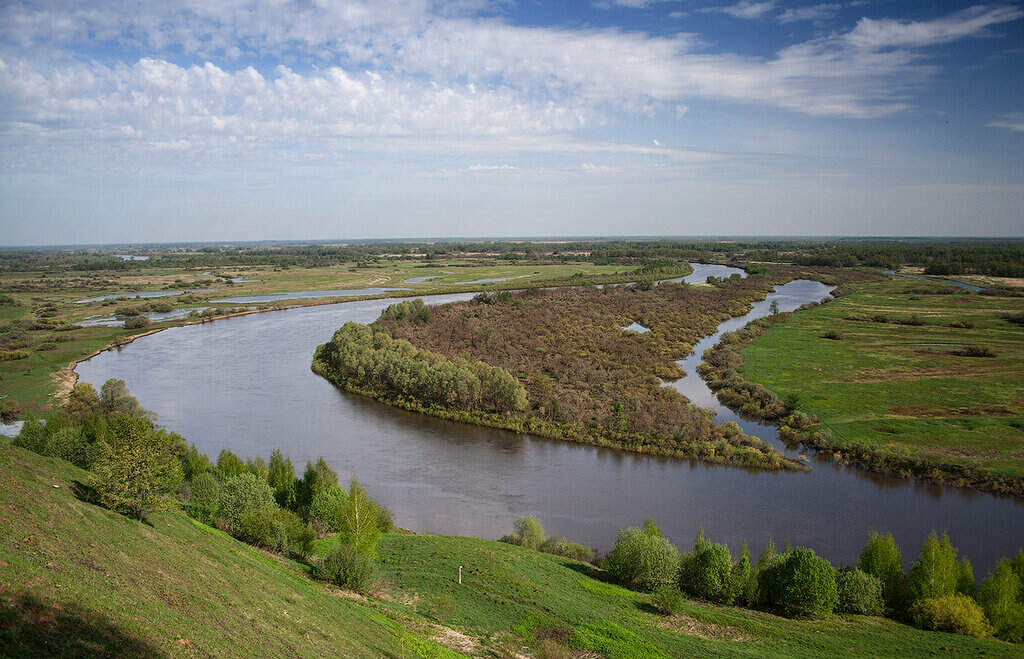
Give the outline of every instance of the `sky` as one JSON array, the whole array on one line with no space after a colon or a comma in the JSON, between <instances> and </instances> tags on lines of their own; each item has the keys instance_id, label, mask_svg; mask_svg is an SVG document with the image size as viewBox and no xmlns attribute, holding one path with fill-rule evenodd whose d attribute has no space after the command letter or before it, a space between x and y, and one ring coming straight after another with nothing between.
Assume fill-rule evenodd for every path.
<instances>
[{"instance_id":1,"label":"sky","mask_svg":"<svg viewBox=\"0 0 1024 659\"><path fill-rule=\"evenodd\" d=\"M16 1L0 2L0 245L444 237L650 235L1024 236L1024 4L875 0L788 2L781 0L599 0L570 2L453 0L217 0Z\"/></svg>"}]
</instances>

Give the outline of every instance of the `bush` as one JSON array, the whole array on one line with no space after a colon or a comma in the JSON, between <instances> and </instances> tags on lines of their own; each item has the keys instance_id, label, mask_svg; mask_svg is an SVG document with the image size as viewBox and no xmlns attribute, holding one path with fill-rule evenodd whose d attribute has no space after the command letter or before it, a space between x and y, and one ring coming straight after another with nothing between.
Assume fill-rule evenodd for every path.
<instances>
[{"instance_id":1,"label":"bush","mask_svg":"<svg viewBox=\"0 0 1024 659\"><path fill-rule=\"evenodd\" d=\"M565 557L584 562L592 562L594 558L595 554L594 550L587 546L558 537L551 536L540 546L540 551L551 554Z\"/></svg>"},{"instance_id":2,"label":"bush","mask_svg":"<svg viewBox=\"0 0 1024 659\"><path fill-rule=\"evenodd\" d=\"M891 533L884 536L876 532L872 532L866 545L859 556L857 567L864 572L877 578L882 583L882 593L885 604L892 608L899 608L902 596L903 574L901 554Z\"/></svg>"},{"instance_id":3,"label":"bush","mask_svg":"<svg viewBox=\"0 0 1024 659\"><path fill-rule=\"evenodd\" d=\"M913 565L907 576L907 585L908 601L913 602L918 600L940 598L955 593L961 570L956 561L956 550L952 545L948 536L945 532L940 541L933 530L924 543L919 558Z\"/></svg>"},{"instance_id":4,"label":"bush","mask_svg":"<svg viewBox=\"0 0 1024 659\"><path fill-rule=\"evenodd\" d=\"M982 583L978 599L998 638L1012 642L1021 642L1024 638L1024 605L1021 601L1022 585L1009 560L1004 559L992 570Z\"/></svg>"},{"instance_id":5,"label":"bush","mask_svg":"<svg viewBox=\"0 0 1024 659\"><path fill-rule=\"evenodd\" d=\"M832 613L839 602L834 569L826 560L817 556L812 549L798 548L787 553L776 557L758 575L758 590L761 603L789 617L823 617Z\"/></svg>"},{"instance_id":6,"label":"bush","mask_svg":"<svg viewBox=\"0 0 1024 659\"><path fill-rule=\"evenodd\" d=\"M909 612L915 625L924 629L949 632L978 637L990 636L992 631L981 607L972 598L956 592L955 594L932 598L926 598L916 601Z\"/></svg>"},{"instance_id":7,"label":"bush","mask_svg":"<svg viewBox=\"0 0 1024 659\"><path fill-rule=\"evenodd\" d=\"M836 575L838 598L837 610L846 613L879 616L884 613L884 604L882 582L877 578L859 569L854 568L841 570Z\"/></svg>"},{"instance_id":8,"label":"bush","mask_svg":"<svg viewBox=\"0 0 1024 659\"><path fill-rule=\"evenodd\" d=\"M339 531L339 520L342 508L347 501L348 495L342 488L336 485L329 485L320 489L314 494L308 510L308 520L318 534L333 533Z\"/></svg>"},{"instance_id":9,"label":"bush","mask_svg":"<svg viewBox=\"0 0 1024 659\"><path fill-rule=\"evenodd\" d=\"M674 585L664 585L656 591L652 598L652 603L658 610L667 615L673 614L679 611L682 607L684 600L682 592Z\"/></svg>"},{"instance_id":10,"label":"bush","mask_svg":"<svg viewBox=\"0 0 1024 659\"><path fill-rule=\"evenodd\" d=\"M236 536L244 542L273 551L280 552L287 551L288 544L287 531L282 520L277 519L276 512L282 510L273 503L259 508L246 510L234 531Z\"/></svg>"},{"instance_id":11,"label":"bush","mask_svg":"<svg viewBox=\"0 0 1024 659\"><path fill-rule=\"evenodd\" d=\"M123 324L125 329L139 329L149 327L151 322L146 316L134 316L126 319Z\"/></svg>"},{"instance_id":12,"label":"bush","mask_svg":"<svg viewBox=\"0 0 1024 659\"><path fill-rule=\"evenodd\" d=\"M996 353L986 346L974 345L970 345L954 351L953 354L966 357L985 358L992 358L996 357Z\"/></svg>"},{"instance_id":13,"label":"bush","mask_svg":"<svg viewBox=\"0 0 1024 659\"><path fill-rule=\"evenodd\" d=\"M354 547L346 544L338 544L332 548L317 570L317 574L320 578L339 586L360 592L365 592L371 589L376 577L376 565L372 559L357 552Z\"/></svg>"},{"instance_id":14,"label":"bush","mask_svg":"<svg viewBox=\"0 0 1024 659\"><path fill-rule=\"evenodd\" d=\"M188 506L188 511L191 516L206 523L212 523L215 519L220 507L221 487L219 481L208 471L204 471L192 478Z\"/></svg>"},{"instance_id":15,"label":"bush","mask_svg":"<svg viewBox=\"0 0 1024 659\"><path fill-rule=\"evenodd\" d=\"M731 603L735 595L732 585L733 562L727 545L698 541L697 548L683 559L680 570L680 587L690 594L718 603Z\"/></svg>"},{"instance_id":16,"label":"bush","mask_svg":"<svg viewBox=\"0 0 1024 659\"><path fill-rule=\"evenodd\" d=\"M234 535L241 532L242 519L249 513L271 505L275 505L273 492L267 482L253 474L245 472L228 479L223 486L220 499L220 519L223 520L224 530Z\"/></svg>"},{"instance_id":17,"label":"bush","mask_svg":"<svg viewBox=\"0 0 1024 659\"><path fill-rule=\"evenodd\" d=\"M679 566L679 551L650 524L650 528L640 528L632 527L618 531L616 544L609 553L605 563L605 569L618 581L632 588L647 591L654 591L659 588L676 582Z\"/></svg>"},{"instance_id":18,"label":"bush","mask_svg":"<svg viewBox=\"0 0 1024 659\"><path fill-rule=\"evenodd\" d=\"M542 524L536 517L531 515L527 517L521 517L517 518L514 524L514 534L518 539L517 544L523 547L536 550L539 549L545 540L545 533Z\"/></svg>"}]
</instances>

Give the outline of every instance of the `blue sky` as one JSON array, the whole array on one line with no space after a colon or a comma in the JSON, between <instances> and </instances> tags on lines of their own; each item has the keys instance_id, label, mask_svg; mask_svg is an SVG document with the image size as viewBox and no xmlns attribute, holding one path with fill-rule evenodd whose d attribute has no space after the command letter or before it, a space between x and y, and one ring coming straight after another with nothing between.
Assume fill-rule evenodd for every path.
<instances>
[{"instance_id":1,"label":"blue sky","mask_svg":"<svg viewBox=\"0 0 1024 659\"><path fill-rule=\"evenodd\" d=\"M0 10L0 244L24 244L517 235L1024 235L1024 5L860 0L793 3L779 0L532 2L457 0L144 2L8 2Z\"/></svg>"}]
</instances>

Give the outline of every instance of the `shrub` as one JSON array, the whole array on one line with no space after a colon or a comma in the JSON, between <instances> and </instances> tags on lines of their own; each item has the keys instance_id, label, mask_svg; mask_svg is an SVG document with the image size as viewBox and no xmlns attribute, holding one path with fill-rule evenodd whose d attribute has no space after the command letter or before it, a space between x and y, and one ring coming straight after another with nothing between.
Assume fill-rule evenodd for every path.
<instances>
[{"instance_id":1,"label":"shrub","mask_svg":"<svg viewBox=\"0 0 1024 659\"><path fill-rule=\"evenodd\" d=\"M327 487L319 489L314 495L309 507L308 520L316 532L322 534L336 532L340 529L338 525L342 507L346 502L348 497L345 491L337 485L331 485Z\"/></svg>"},{"instance_id":2,"label":"shrub","mask_svg":"<svg viewBox=\"0 0 1024 659\"><path fill-rule=\"evenodd\" d=\"M552 536L544 541L540 548L540 551L551 554L565 557L584 562L592 562L594 558L595 554L594 550L587 546L558 537Z\"/></svg>"},{"instance_id":3,"label":"shrub","mask_svg":"<svg viewBox=\"0 0 1024 659\"><path fill-rule=\"evenodd\" d=\"M683 559L680 570L680 588L694 595L717 603L731 603L733 599L732 577L733 565L730 552L727 545L698 541L698 546L694 551Z\"/></svg>"},{"instance_id":4,"label":"shrub","mask_svg":"<svg viewBox=\"0 0 1024 659\"><path fill-rule=\"evenodd\" d=\"M862 571L877 578L882 583L882 594L885 604L892 608L898 608L901 599L903 576L901 553L891 533L884 536L876 532L872 532L866 545L860 555L857 566Z\"/></svg>"},{"instance_id":5,"label":"shrub","mask_svg":"<svg viewBox=\"0 0 1024 659\"><path fill-rule=\"evenodd\" d=\"M652 598L652 603L658 610L667 615L673 614L679 611L682 607L684 600L682 592L674 585L669 584L661 587L655 592Z\"/></svg>"},{"instance_id":6,"label":"shrub","mask_svg":"<svg viewBox=\"0 0 1024 659\"><path fill-rule=\"evenodd\" d=\"M958 593L919 600L911 607L910 614L914 624L924 629L949 632L978 637L990 636L992 631L981 607L971 597Z\"/></svg>"},{"instance_id":7,"label":"shrub","mask_svg":"<svg viewBox=\"0 0 1024 659\"><path fill-rule=\"evenodd\" d=\"M188 506L188 513L195 518L207 523L212 523L218 513L220 504L221 488L219 481L208 471L203 471L192 478Z\"/></svg>"},{"instance_id":8,"label":"shrub","mask_svg":"<svg viewBox=\"0 0 1024 659\"><path fill-rule=\"evenodd\" d=\"M27 350L5 350L0 352L0 361L11 361L29 358L30 354Z\"/></svg>"},{"instance_id":9,"label":"shrub","mask_svg":"<svg viewBox=\"0 0 1024 659\"><path fill-rule=\"evenodd\" d=\"M663 586L675 583L679 566L679 552L667 539L647 528L631 527L618 531L616 544L609 553L605 563L605 569L618 581L632 588L647 591L654 591Z\"/></svg>"},{"instance_id":10,"label":"shrub","mask_svg":"<svg viewBox=\"0 0 1024 659\"><path fill-rule=\"evenodd\" d=\"M953 354L966 357L985 358L992 358L996 357L996 353L986 346L974 345L970 345L954 351Z\"/></svg>"},{"instance_id":11,"label":"shrub","mask_svg":"<svg viewBox=\"0 0 1024 659\"><path fill-rule=\"evenodd\" d=\"M246 472L237 475L225 481L222 489L220 501L220 517L224 522L225 530L234 535L240 532L242 519L249 513L274 504L273 492L265 480L261 479L253 474Z\"/></svg>"},{"instance_id":12,"label":"shrub","mask_svg":"<svg viewBox=\"0 0 1024 659\"><path fill-rule=\"evenodd\" d=\"M1013 569L1009 560L1004 559L998 563L981 584L978 600L986 616L990 620L996 636L1001 639L1012 642L1021 642L1024 638L1024 603L1020 602L1022 587L1020 579Z\"/></svg>"},{"instance_id":13,"label":"shrub","mask_svg":"<svg viewBox=\"0 0 1024 659\"><path fill-rule=\"evenodd\" d=\"M354 547L346 544L339 544L334 546L317 569L317 573L320 578L342 587L361 592L365 592L372 588L376 575L376 566L373 560L357 552Z\"/></svg>"},{"instance_id":14,"label":"shrub","mask_svg":"<svg viewBox=\"0 0 1024 659\"><path fill-rule=\"evenodd\" d=\"M823 334L823 338L834 340L841 340L842 336L838 332L832 331L828 331Z\"/></svg>"},{"instance_id":15,"label":"shrub","mask_svg":"<svg viewBox=\"0 0 1024 659\"><path fill-rule=\"evenodd\" d=\"M789 617L822 617L832 613L839 602L834 569L826 560L817 556L812 549L797 548L771 560L769 565L760 572L758 579L759 596L761 603Z\"/></svg>"},{"instance_id":16,"label":"shrub","mask_svg":"<svg viewBox=\"0 0 1024 659\"><path fill-rule=\"evenodd\" d=\"M148 327L151 325L151 321L146 316L134 316L126 319L123 324L125 329L139 329Z\"/></svg>"},{"instance_id":17,"label":"shrub","mask_svg":"<svg viewBox=\"0 0 1024 659\"><path fill-rule=\"evenodd\" d=\"M859 569L854 568L837 571L836 579L838 598L837 610L841 612L865 615L882 615L884 611L884 604L882 583L879 579Z\"/></svg>"},{"instance_id":18,"label":"shrub","mask_svg":"<svg viewBox=\"0 0 1024 659\"><path fill-rule=\"evenodd\" d=\"M545 539L545 533L542 524L536 517L531 515L527 517L521 517L517 518L514 524L514 534L518 539L517 544L523 547L536 550L540 548Z\"/></svg>"},{"instance_id":19,"label":"shrub","mask_svg":"<svg viewBox=\"0 0 1024 659\"><path fill-rule=\"evenodd\" d=\"M228 449L222 449L218 456L216 467L217 475L225 482L247 471L245 463L236 455Z\"/></svg>"},{"instance_id":20,"label":"shrub","mask_svg":"<svg viewBox=\"0 0 1024 659\"><path fill-rule=\"evenodd\" d=\"M235 532L236 537L247 543L273 551L280 552L286 551L288 546L287 531L282 520L277 519L276 512L281 510L274 503L259 508L246 510L240 519Z\"/></svg>"}]
</instances>

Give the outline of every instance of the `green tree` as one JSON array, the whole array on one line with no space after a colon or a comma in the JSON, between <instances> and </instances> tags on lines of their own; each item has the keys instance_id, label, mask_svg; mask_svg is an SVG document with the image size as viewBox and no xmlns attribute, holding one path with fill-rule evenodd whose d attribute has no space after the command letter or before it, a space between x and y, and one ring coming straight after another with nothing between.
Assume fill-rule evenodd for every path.
<instances>
[{"instance_id":1,"label":"green tree","mask_svg":"<svg viewBox=\"0 0 1024 659\"><path fill-rule=\"evenodd\" d=\"M377 505L360 485L354 476L351 481L347 500L340 510L338 525L341 543L354 549L358 554L372 559L376 559L376 548L380 535Z\"/></svg>"},{"instance_id":2,"label":"green tree","mask_svg":"<svg viewBox=\"0 0 1024 659\"><path fill-rule=\"evenodd\" d=\"M298 507L304 514L308 514L308 510L314 497L319 491L327 489L333 486L338 486L338 475L327 464L321 456L315 463L308 462L302 479L297 485L298 495Z\"/></svg>"},{"instance_id":3,"label":"green tree","mask_svg":"<svg viewBox=\"0 0 1024 659\"><path fill-rule=\"evenodd\" d=\"M1003 558L981 583L978 599L998 638L1012 642L1021 642L1024 638L1024 605L1021 601L1022 591L1022 583L1009 560Z\"/></svg>"},{"instance_id":4,"label":"green tree","mask_svg":"<svg viewBox=\"0 0 1024 659\"><path fill-rule=\"evenodd\" d=\"M268 465L267 480L274 492L275 498L279 506L294 510L296 501L296 478L294 468L289 458L285 457L279 449L275 449L272 453Z\"/></svg>"},{"instance_id":5,"label":"green tree","mask_svg":"<svg viewBox=\"0 0 1024 659\"><path fill-rule=\"evenodd\" d=\"M882 615L884 611L884 604L882 583L878 578L857 568L838 570L836 577L839 600L837 610L841 612L865 615Z\"/></svg>"},{"instance_id":6,"label":"green tree","mask_svg":"<svg viewBox=\"0 0 1024 659\"><path fill-rule=\"evenodd\" d=\"M647 591L654 591L666 585L673 584L677 581L680 560L677 548L661 535L653 533L650 529L632 527L618 531L616 543L606 558L605 569L618 581L632 588Z\"/></svg>"},{"instance_id":7,"label":"green tree","mask_svg":"<svg viewBox=\"0 0 1024 659\"><path fill-rule=\"evenodd\" d=\"M101 401L92 384L84 382L78 382L74 387L64 408L65 413L74 418L82 420L91 415L102 413L102 408Z\"/></svg>"},{"instance_id":8,"label":"green tree","mask_svg":"<svg viewBox=\"0 0 1024 659\"><path fill-rule=\"evenodd\" d=\"M541 523L536 517L531 515L527 517L520 517L515 520L514 527L514 532L520 546L535 550L539 549L545 540L545 532Z\"/></svg>"},{"instance_id":9,"label":"green tree","mask_svg":"<svg viewBox=\"0 0 1024 659\"><path fill-rule=\"evenodd\" d=\"M188 505L189 513L197 519L206 523L213 523L219 510L221 491L221 485L214 475L207 470L198 474L191 482L189 501Z\"/></svg>"},{"instance_id":10,"label":"green tree","mask_svg":"<svg viewBox=\"0 0 1024 659\"><path fill-rule=\"evenodd\" d=\"M977 585L973 573L973 567L968 559L965 557L958 563L956 591L970 597L975 597L977 589Z\"/></svg>"},{"instance_id":11,"label":"green tree","mask_svg":"<svg viewBox=\"0 0 1024 659\"><path fill-rule=\"evenodd\" d=\"M222 449L218 456L216 467L217 474L222 481L226 483L229 480L247 471L245 463L236 455L228 449Z\"/></svg>"},{"instance_id":12,"label":"green tree","mask_svg":"<svg viewBox=\"0 0 1024 659\"><path fill-rule=\"evenodd\" d=\"M266 481L251 473L244 471L223 482L220 503L220 518L223 519L228 533L237 534L241 528L242 519L247 514L265 507L276 505L273 497L273 493Z\"/></svg>"},{"instance_id":13,"label":"green tree","mask_svg":"<svg viewBox=\"0 0 1024 659\"><path fill-rule=\"evenodd\" d=\"M759 575L759 596L761 603L790 617L823 617L832 613L838 603L838 592L834 570L827 560L817 556L812 549L799 547L774 559Z\"/></svg>"},{"instance_id":14,"label":"green tree","mask_svg":"<svg viewBox=\"0 0 1024 659\"><path fill-rule=\"evenodd\" d=\"M703 541L698 543L698 547L682 561L680 572L680 585L682 589L696 596L715 602L728 604L732 602L734 595L732 584L733 562L727 545Z\"/></svg>"},{"instance_id":15,"label":"green tree","mask_svg":"<svg viewBox=\"0 0 1024 659\"><path fill-rule=\"evenodd\" d=\"M860 570L879 579L882 585L883 598L888 606L895 608L899 606L902 591L903 577L902 561L900 552L891 533L883 535L873 531L870 535L868 543L861 552L857 565Z\"/></svg>"},{"instance_id":16,"label":"green tree","mask_svg":"<svg viewBox=\"0 0 1024 659\"><path fill-rule=\"evenodd\" d=\"M191 444L183 462L185 480L195 481L199 475L208 472L213 471L213 466L208 457L202 453L193 445Z\"/></svg>"},{"instance_id":17,"label":"green tree","mask_svg":"<svg viewBox=\"0 0 1024 659\"><path fill-rule=\"evenodd\" d=\"M146 514L159 509L172 508L174 504L173 494L182 483L183 475L181 463L175 452L176 444L169 434L162 430L155 429L147 419L118 414L112 420L109 443L102 444L91 481L101 501L106 507L142 520Z\"/></svg>"},{"instance_id":18,"label":"green tree","mask_svg":"<svg viewBox=\"0 0 1024 659\"><path fill-rule=\"evenodd\" d=\"M933 530L925 541L918 559L913 565L907 576L907 586L909 601L914 602L921 599L931 599L944 597L955 593L960 571L956 558L956 551L945 532L940 540Z\"/></svg>"},{"instance_id":19,"label":"green tree","mask_svg":"<svg viewBox=\"0 0 1024 659\"><path fill-rule=\"evenodd\" d=\"M153 417L152 413L142 408L135 397L131 396L124 380L111 378L107 380L101 387L99 398L102 411L108 415L123 413L130 416L147 417Z\"/></svg>"}]
</instances>

